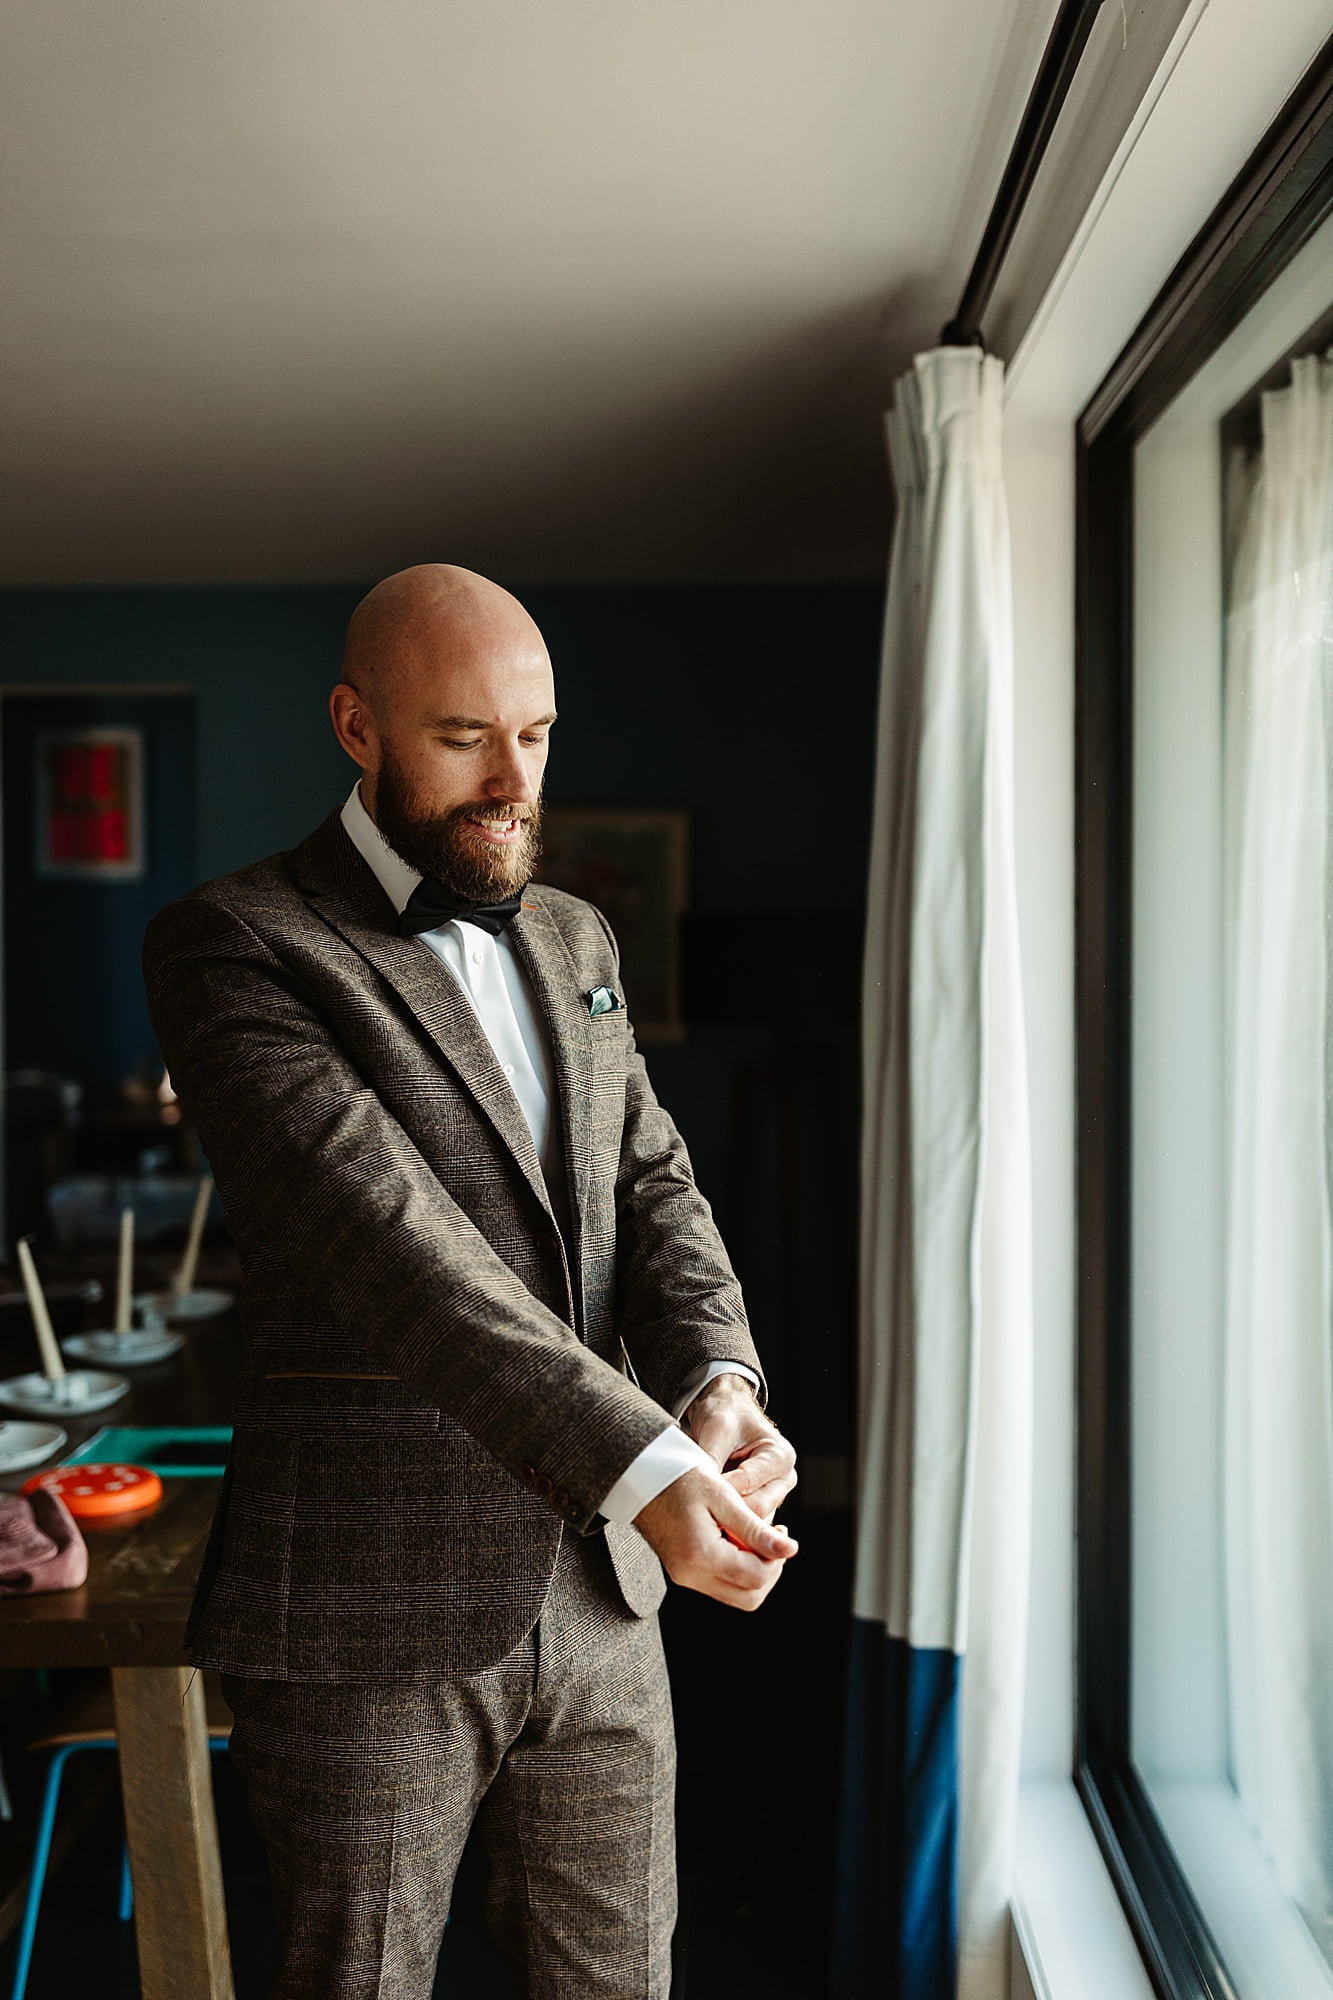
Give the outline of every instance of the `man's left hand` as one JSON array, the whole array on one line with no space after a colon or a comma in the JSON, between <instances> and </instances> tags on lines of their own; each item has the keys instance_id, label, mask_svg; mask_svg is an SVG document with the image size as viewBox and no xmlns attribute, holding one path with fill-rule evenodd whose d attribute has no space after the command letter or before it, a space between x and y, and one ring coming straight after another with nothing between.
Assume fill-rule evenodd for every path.
<instances>
[{"instance_id":1,"label":"man's left hand","mask_svg":"<svg viewBox=\"0 0 1333 2000\"><path fill-rule=\"evenodd\" d=\"M681 1420L686 1430L709 1455L753 1512L768 1522L797 1482L794 1448L761 1411L749 1382L740 1375L716 1376L686 1409Z\"/></svg>"}]
</instances>

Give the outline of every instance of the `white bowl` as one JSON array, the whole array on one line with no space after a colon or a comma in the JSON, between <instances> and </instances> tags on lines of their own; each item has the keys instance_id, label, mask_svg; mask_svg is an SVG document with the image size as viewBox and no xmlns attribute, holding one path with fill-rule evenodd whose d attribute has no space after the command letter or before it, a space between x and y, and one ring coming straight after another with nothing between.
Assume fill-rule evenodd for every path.
<instances>
[{"instance_id":1,"label":"white bowl","mask_svg":"<svg viewBox=\"0 0 1333 2000\"><path fill-rule=\"evenodd\" d=\"M32 1423L0 1420L0 1474L7 1474L31 1468L64 1447L68 1441L67 1433L56 1425L45 1423Z\"/></svg>"}]
</instances>

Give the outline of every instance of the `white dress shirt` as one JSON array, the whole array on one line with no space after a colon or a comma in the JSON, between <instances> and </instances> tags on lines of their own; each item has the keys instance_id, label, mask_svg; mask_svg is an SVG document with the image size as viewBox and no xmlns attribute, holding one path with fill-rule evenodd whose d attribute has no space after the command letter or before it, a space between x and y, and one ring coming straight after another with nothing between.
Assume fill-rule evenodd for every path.
<instances>
[{"instance_id":1,"label":"white dress shirt","mask_svg":"<svg viewBox=\"0 0 1333 2000\"><path fill-rule=\"evenodd\" d=\"M418 936L459 984L472 1006L528 1124L557 1217L568 1213L564 1153L558 1118L551 1116L555 1096L549 1039L524 970L506 932L497 937L466 921L455 920ZM701 1464L715 1469L714 1460L677 1425L669 1426L639 1453L601 1502L599 1512L610 1521L625 1523L685 1472ZM365 809L357 783L342 809L341 824L400 915L421 878L389 845ZM738 1363L710 1363L694 1372L683 1388L672 1413L677 1419L708 1382L723 1373L741 1374L757 1387L753 1372Z\"/></svg>"}]
</instances>

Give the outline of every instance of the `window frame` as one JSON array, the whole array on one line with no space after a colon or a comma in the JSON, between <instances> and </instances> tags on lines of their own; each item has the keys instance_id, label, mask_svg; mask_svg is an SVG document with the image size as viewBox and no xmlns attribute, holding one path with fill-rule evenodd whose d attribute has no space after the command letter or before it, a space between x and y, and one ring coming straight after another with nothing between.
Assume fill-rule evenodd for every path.
<instances>
[{"instance_id":1,"label":"window frame","mask_svg":"<svg viewBox=\"0 0 1333 2000\"><path fill-rule=\"evenodd\" d=\"M1136 444L1333 210L1333 43L1330 38L1165 284L1080 415L1076 427L1075 855L1076 876L1077 1521L1074 1781L1160 2000L1238 2000L1237 1990L1133 1764L1131 1749L1131 1104L1134 516L1134 455Z\"/></svg>"}]
</instances>

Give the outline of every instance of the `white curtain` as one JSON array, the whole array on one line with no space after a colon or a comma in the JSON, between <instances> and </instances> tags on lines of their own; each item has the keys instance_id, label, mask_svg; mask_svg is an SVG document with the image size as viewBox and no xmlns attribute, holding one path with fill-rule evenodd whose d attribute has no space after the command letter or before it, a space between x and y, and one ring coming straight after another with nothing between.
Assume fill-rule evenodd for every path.
<instances>
[{"instance_id":1,"label":"white curtain","mask_svg":"<svg viewBox=\"0 0 1333 2000\"><path fill-rule=\"evenodd\" d=\"M957 1992L961 2000L1002 2000L1007 1991L1007 1936L1019 1764L1029 1544L1031 1428L1031 1231L1028 1107L1013 843L1013 671L1008 532L1001 466L1002 365L974 350L940 349L920 356L897 388L888 433L898 504L885 633L865 986L860 1517L855 1611L920 1661L952 1652L961 1662L955 1875L957 1918Z\"/></svg>"},{"instance_id":2,"label":"white curtain","mask_svg":"<svg viewBox=\"0 0 1333 2000\"><path fill-rule=\"evenodd\" d=\"M1228 950L1229 1117L1226 1472L1228 1597L1233 1775L1239 1795L1285 1886L1333 1961L1333 1126L1331 1044L1333 1033L1333 854L1329 824L1333 746L1333 364L1314 357L1295 363L1291 388L1264 395L1262 456L1231 592L1227 669L1228 833L1231 866Z\"/></svg>"}]
</instances>

